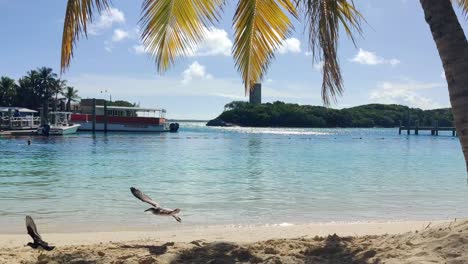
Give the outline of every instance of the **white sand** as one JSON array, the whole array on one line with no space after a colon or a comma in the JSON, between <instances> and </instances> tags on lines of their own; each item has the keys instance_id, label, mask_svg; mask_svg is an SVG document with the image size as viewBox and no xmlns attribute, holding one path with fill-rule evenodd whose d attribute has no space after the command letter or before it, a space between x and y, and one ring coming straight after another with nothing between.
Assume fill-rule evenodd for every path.
<instances>
[{"instance_id":1,"label":"white sand","mask_svg":"<svg viewBox=\"0 0 468 264\"><path fill-rule=\"evenodd\" d=\"M287 263L350 264L359 263L366 264L385 263L390 264L437 263L464 264L468 263L468 219L449 222L409 222L387 223L320 224L289 226L245 227L226 227L218 226L202 228L189 228L152 232L119 232L43 234L43 239L58 247L52 251L41 255L36 250L22 246L29 240L27 235L0 235L0 263L42 264L71 263L123 264L180 263Z\"/></svg>"},{"instance_id":2,"label":"white sand","mask_svg":"<svg viewBox=\"0 0 468 264\"><path fill-rule=\"evenodd\" d=\"M287 224L271 226L258 226L244 227L224 226L190 227L167 230L153 230L145 232L140 231L118 232L58 233L42 234L43 239L59 246L70 245L88 245L92 244L105 243L110 241L117 242L141 240L151 240L181 242L188 242L196 240L217 241L226 241L242 243L248 243L272 239L323 236L334 234L341 236L355 236L389 234L394 234L423 229L431 222L431 225L444 223L449 221L406 221L404 222L364 223L334 223L314 224L292 225ZM0 235L0 248L17 247L26 244L30 239L26 234L5 235ZM40 232L40 223L37 224Z\"/></svg>"}]
</instances>

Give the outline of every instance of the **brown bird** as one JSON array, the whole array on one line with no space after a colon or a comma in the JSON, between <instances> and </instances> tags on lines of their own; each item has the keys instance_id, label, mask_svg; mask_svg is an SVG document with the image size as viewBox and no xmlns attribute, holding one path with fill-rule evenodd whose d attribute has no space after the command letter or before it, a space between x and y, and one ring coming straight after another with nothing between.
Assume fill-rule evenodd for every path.
<instances>
[{"instance_id":1,"label":"brown bird","mask_svg":"<svg viewBox=\"0 0 468 264\"><path fill-rule=\"evenodd\" d=\"M180 209L176 208L177 209L172 209L164 208L160 207L158 203L156 202L139 190L133 187L130 188L130 189L133 195L140 200L149 204L153 206L152 207L146 210L145 211L145 212L149 211L154 214L156 215L167 216L171 216L177 221L181 224L181 218L176 215L177 214L181 211Z\"/></svg>"},{"instance_id":2,"label":"brown bird","mask_svg":"<svg viewBox=\"0 0 468 264\"><path fill-rule=\"evenodd\" d=\"M26 216L26 226L28 234L31 236L34 242L30 242L25 246L29 246L34 249L44 250L49 251L53 250L56 246L51 246L46 242L42 239L37 230L37 228L31 216Z\"/></svg>"}]
</instances>

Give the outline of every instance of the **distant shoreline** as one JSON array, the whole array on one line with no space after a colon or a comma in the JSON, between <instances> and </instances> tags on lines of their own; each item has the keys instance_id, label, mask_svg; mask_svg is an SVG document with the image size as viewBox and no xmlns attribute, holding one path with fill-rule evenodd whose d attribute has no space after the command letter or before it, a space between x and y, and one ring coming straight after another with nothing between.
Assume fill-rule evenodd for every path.
<instances>
[{"instance_id":1,"label":"distant shoreline","mask_svg":"<svg viewBox=\"0 0 468 264\"><path fill-rule=\"evenodd\" d=\"M231 126L252 127L310 128L367 128L380 127L385 128L398 127L402 125L407 125L432 126L436 120L440 127L453 127L453 117L450 108L427 110L392 104L371 104L341 109L326 108L322 106L302 105L286 103L278 101L277 102L261 104L253 104L242 101L234 101L225 105L224 110L219 116L207 123L207 126L216 126L227 127Z\"/></svg>"}]
</instances>

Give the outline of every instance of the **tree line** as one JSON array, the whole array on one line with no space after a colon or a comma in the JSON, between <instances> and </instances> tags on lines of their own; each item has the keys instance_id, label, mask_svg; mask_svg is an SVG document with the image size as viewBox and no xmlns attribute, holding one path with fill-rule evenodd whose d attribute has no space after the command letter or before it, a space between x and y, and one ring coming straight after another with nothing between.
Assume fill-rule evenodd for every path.
<instances>
[{"instance_id":1,"label":"tree line","mask_svg":"<svg viewBox=\"0 0 468 264\"><path fill-rule=\"evenodd\" d=\"M79 100L78 91L73 87L68 85L67 81L59 78L57 74L51 68L45 67L41 67L34 70L27 71L26 75L16 80L7 76L0 77L0 106L8 106L23 107L38 110L40 107L47 110L51 104L54 111L61 110L71 111L71 103Z\"/></svg>"},{"instance_id":2,"label":"tree line","mask_svg":"<svg viewBox=\"0 0 468 264\"><path fill-rule=\"evenodd\" d=\"M259 104L252 104L242 101L235 101L225 105L225 110L216 120L221 120L225 122L241 126L264 127L355 127L395 127L399 126L401 121L403 125L409 124L412 126L417 119L421 126L431 126L434 120L438 121L440 126L453 126L453 117L450 109L423 110L418 108L411 108L407 106L393 104L389 105L381 104L371 104L342 109L334 109L318 106L291 104L278 101L273 103Z\"/></svg>"}]
</instances>

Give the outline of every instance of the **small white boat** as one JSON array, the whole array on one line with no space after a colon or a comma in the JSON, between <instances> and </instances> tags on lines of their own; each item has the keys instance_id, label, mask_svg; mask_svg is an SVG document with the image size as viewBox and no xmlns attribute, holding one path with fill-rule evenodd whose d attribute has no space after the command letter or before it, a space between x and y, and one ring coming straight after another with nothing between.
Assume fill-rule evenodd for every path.
<instances>
[{"instance_id":1,"label":"small white boat","mask_svg":"<svg viewBox=\"0 0 468 264\"><path fill-rule=\"evenodd\" d=\"M43 126L38 129L36 133L43 135L63 135L72 134L76 133L80 125L78 124L74 124L70 123L71 116L72 112L52 112L48 114L49 120L49 124Z\"/></svg>"}]
</instances>

